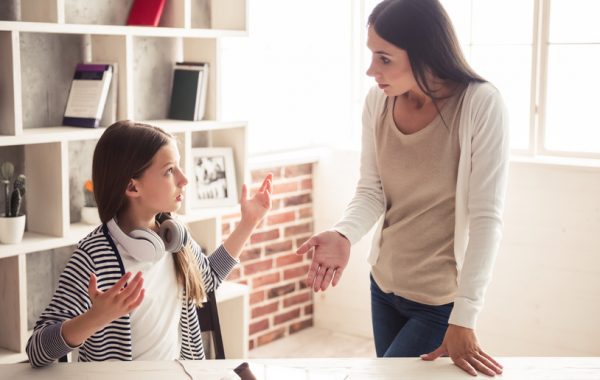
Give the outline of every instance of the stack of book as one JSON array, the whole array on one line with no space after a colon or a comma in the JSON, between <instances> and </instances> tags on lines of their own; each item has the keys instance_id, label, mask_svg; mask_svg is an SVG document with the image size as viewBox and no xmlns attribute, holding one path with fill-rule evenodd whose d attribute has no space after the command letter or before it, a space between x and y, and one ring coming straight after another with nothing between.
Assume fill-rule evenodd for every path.
<instances>
[{"instance_id":1,"label":"stack of book","mask_svg":"<svg viewBox=\"0 0 600 380\"><path fill-rule=\"evenodd\" d=\"M179 62L175 64L169 114L169 118L174 119L195 121L204 119L208 79L208 63L200 62Z\"/></svg>"},{"instance_id":2,"label":"stack of book","mask_svg":"<svg viewBox=\"0 0 600 380\"><path fill-rule=\"evenodd\" d=\"M69 94L63 119L63 124L69 126L94 127L111 124L116 120L116 100L117 96L116 83L116 64L85 63L77 65ZM116 84L111 85L112 81Z\"/></svg>"}]
</instances>

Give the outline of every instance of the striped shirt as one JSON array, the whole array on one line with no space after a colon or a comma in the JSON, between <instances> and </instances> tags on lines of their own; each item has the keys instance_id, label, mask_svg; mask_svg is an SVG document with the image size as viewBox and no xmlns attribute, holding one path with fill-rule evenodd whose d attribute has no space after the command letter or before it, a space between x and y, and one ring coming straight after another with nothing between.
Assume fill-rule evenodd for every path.
<instances>
[{"instance_id":1,"label":"striped shirt","mask_svg":"<svg viewBox=\"0 0 600 380\"><path fill-rule=\"evenodd\" d=\"M98 287L102 291L108 291L125 273L123 262L114 242L110 236L106 224L100 226L80 241L60 276L57 288L50 303L41 315L26 346L26 351L32 366L39 367L47 365L68 353L75 348L79 348L79 361L132 360L132 343L131 322L129 313L113 321L90 337L78 347L71 347L64 340L61 334L62 323L86 312L92 305L88 292L90 272L96 274ZM202 253L200 248L192 239L192 251L199 263L206 292L215 290L238 262L232 258L222 245L208 257ZM180 355L182 359L204 359L205 357L195 303L183 297L180 323L182 340Z\"/></svg>"}]
</instances>

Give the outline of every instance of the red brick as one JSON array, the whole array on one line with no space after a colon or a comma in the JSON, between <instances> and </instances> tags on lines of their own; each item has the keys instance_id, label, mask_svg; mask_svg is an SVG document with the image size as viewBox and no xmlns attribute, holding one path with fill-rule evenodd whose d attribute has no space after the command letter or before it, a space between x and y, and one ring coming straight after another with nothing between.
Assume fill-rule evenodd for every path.
<instances>
[{"instance_id":1,"label":"red brick","mask_svg":"<svg viewBox=\"0 0 600 380\"><path fill-rule=\"evenodd\" d=\"M289 334L292 334L307 328L313 326L313 322L312 318L302 321L293 323L288 327Z\"/></svg>"},{"instance_id":2,"label":"red brick","mask_svg":"<svg viewBox=\"0 0 600 380\"><path fill-rule=\"evenodd\" d=\"M297 191L299 186L298 182L289 182L291 183L274 184L273 187L273 194L279 194L293 192Z\"/></svg>"},{"instance_id":3,"label":"red brick","mask_svg":"<svg viewBox=\"0 0 600 380\"><path fill-rule=\"evenodd\" d=\"M296 245L298 248L305 242L310 238L310 235L308 235L306 236L297 238L295 241Z\"/></svg>"},{"instance_id":4,"label":"red brick","mask_svg":"<svg viewBox=\"0 0 600 380\"><path fill-rule=\"evenodd\" d=\"M281 296L293 292L295 289L295 285L296 284L293 283L273 288L268 290L268 297L269 299Z\"/></svg>"},{"instance_id":5,"label":"red brick","mask_svg":"<svg viewBox=\"0 0 600 380\"><path fill-rule=\"evenodd\" d=\"M283 206L287 207L288 206L292 206L311 203L312 201L312 196L309 192L309 194L304 194L293 196L288 197L282 200L283 202Z\"/></svg>"},{"instance_id":6,"label":"red brick","mask_svg":"<svg viewBox=\"0 0 600 380\"><path fill-rule=\"evenodd\" d=\"M302 190L312 190L313 186L313 182L311 178L307 179L302 180L300 185Z\"/></svg>"},{"instance_id":7,"label":"red brick","mask_svg":"<svg viewBox=\"0 0 600 380\"><path fill-rule=\"evenodd\" d=\"M259 288L259 287L279 282L280 280L280 272L275 272L277 273L273 273L259 276L253 278L252 281L252 288L255 289Z\"/></svg>"},{"instance_id":8,"label":"red brick","mask_svg":"<svg viewBox=\"0 0 600 380\"><path fill-rule=\"evenodd\" d=\"M267 223L268 225L272 225L291 222L295 220L296 218L294 210L281 213L267 216Z\"/></svg>"},{"instance_id":9,"label":"red brick","mask_svg":"<svg viewBox=\"0 0 600 380\"><path fill-rule=\"evenodd\" d=\"M296 165L285 167L284 172L284 176L287 177L292 177L311 174L312 172L312 164L304 164L300 165Z\"/></svg>"},{"instance_id":10,"label":"red brick","mask_svg":"<svg viewBox=\"0 0 600 380\"><path fill-rule=\"evenodd\" d=\"M261 183L264 179L269 173L273 174L273 179L281 178L281 168L279 167L273 167L275 168L259 169L251 171L251 179L252 183Z\"/></svg>"},{"instance_id":11,"label":"red brick","mask_svg":"<svg viewBox=\"0 0 600 380\"><path fill-rule=\"evenodd\" d=\"M278 339L282 338L285 334L285 328L281 328L273 331L258 337L257 340L257 347L271 342Z\"/></svg>"},{"instance_id":12,"label":"red brick","mask_svg":"<svg viewBox=\"0 0 600 380\"><path fill-rule=\"evenodd\" d=\"M243 262L259 258L261 255L261 248L253 248L249 249L245 249L240 256L240 261Z\"/></svg>"},{"instance_id":13,"label":"red brick","mask_svg":"<svg viewBox=\"0 0 600 380\"><path fill-rule=\"evenodd\" d=\"M278 325L299 317L300 315L300 309L294 309L296 310L289 311L275 316L274 319L274 325Z\"/></svg>"},{"instance_id":14,"label":"red brick","mask_svg":"<svg viewBox=\"0 0 600 380\"><path fill-rule=\"evenodd\" d=\"M299 216L299 218L303 219L306 218L312 218L313 216L313 212L312 207L305 207L303 208L298 210Z\"/></svg>"},{"instance_id":15,"label":"red brick","mask_svg":"<svg viewBox=\"0 0 600 380\"><path fill-rule=\"evenodd\" d=\"M255 273L265 271L271 269L273 266L273 260L271 259L261 261L257 262L243 265L244 271L244 275L247 276L251 275Z\"/></svg>"},{"instance_id":16,"label":"red brick","mask_svg":"<svg viewBox=\"0 0 600 380\"><path fill-rule=\"evenodd\" d=\"M280 200L272 200L272 205L271 210L276 210L281 208L282 206L282 201Z\"/></svg>"},{"instance_id":17,"label":"red brick","mask_svg":"<svg viewBox=\"0 0 600 380\"><path fill-rule=\"evenodd\" d=\"M275 239L279 238L280 234L278 229L274 229L269 231L258 233L256 233L251 236L251 243L254 244L271 240L275 240Z\"/></svg>"},{"instance_id":18,"label":"red brick","mask_svg":"<svg viewBox=\"0 0 600 380\"><path fill-rule=\"evenodd\" d=\"M290 251L293 249L293 243L290 239L286 241L280 242L270 244L265 246L265 254L268 255L275 253L281 252Z\"/></svg>"},{"instance_id":19,"label":"red brick","mask_svg":"<svg viewBox=\"0 0 600 380\"><path fill-rule=\"evenodd\" d=\"M304 278L298 282L298 289L300 290L308 288L307 284L306 283L306 279Z\"/></svg>"},{"instance_id":20,"label":"red brick","mask_svg":"<svg viewBox=\"0 0 600 380\"><path fill-rule=\"evenodd\" d=\"M312 223L305 223L307 224L293 225L295 226L286 227L285 230L285 235L286 237L290 236L303 234L308 233L312 233L313 228L312 227Z\"/></svg>"},{"instance_id":21,"label":"red brick","mask_svg":"<svg viewBox=\"0 0 600 380\"><path fill-rule=\"evenodd\" d=\"M263 306L259 306L253 307L251 313L251 317L252 319L276 312L278 309L278 301L276 301L269 304Z\"/></svg>"},{"instance_id":22,"label":"red brick","mask_svg":"<svg viewBox=\"0 0 600 380\"><path fill-rule=\"evenodd\" d=\"M313 305L311 304L312 305L308 305L304 307L304 314L307 315L312 315L313 313Z\"/></svg>"},{"instance_id":23,"label":"red brick","mask_svg":"<svg viewBox=\"0 0 600 380\"><path fill-rule=\"evenodd\" d=\"M251 305L262 301L265 300L265 292L264 290L260 290L258 291L252 292L249 297L249 304Z\"/></svg>"},{"instance_id":24,"label":"red brick","mask_svg":"<svg viewBox=\"0 0 600 380\"><path fill-rule=\"evenodd\" d=\"M248 349L251 350L255 347L255 343L254 340L250 339L249 340Z\"/></svg>"},{"instance_id":25,"label":"red brick","mask_svg":"<svg viewBox=\"0 0 600 380\"><path fill-rule=\"evenodd\" d=\"M264 319L257 322L251 323L249 327L249 335L253 335L261 331L263 331L269 328L269 321L268 319Z\"/></svg>"},{"instance_id":26,"label":"red brick","mask_svg":"<svg viewBox=\"0 0 600 380\"><path fill-rule=\"evenodd\" d=\"M286 280L294 278L303 277L307 275L309 267L309 265L304 265L302 266L285 270L284 273L284 280Z\"/></svg>"},{"instance_id":27,"label":"red brick","mask_svg":"<svg viewBox=\"0 0 600 380\"><path fill-rule=\"evenodd\" d=\"M275 266L278 268L292 264L298 263L303 261L305 255L301 255L294 253L290 254L289 254L282 256L276 258L276 262Z\"/></svg>"},{"instance_id":28,"label":"red brick","mask_svg":"<svg viewBox=\"0 0 600 380\"><path fill-rule=\"evenodd\" d=\"M307 302L311 300L311 294L310 292L306 292L301 294L293 295L285 299L284 298L283 305L284 307L288 307L297 304Z\"/></svg>"},{"instance_id":29,"label":"red brick","mask_svg":"<svg viewBox=\"0 0 600 380\"><path fill-rule=\"evenodd\" d=\"M232 281L230 280L235 280L240 278L241 276L241 272L240 268L236 268L230 272L226 279Z\"/></svg>"}]
</instances>

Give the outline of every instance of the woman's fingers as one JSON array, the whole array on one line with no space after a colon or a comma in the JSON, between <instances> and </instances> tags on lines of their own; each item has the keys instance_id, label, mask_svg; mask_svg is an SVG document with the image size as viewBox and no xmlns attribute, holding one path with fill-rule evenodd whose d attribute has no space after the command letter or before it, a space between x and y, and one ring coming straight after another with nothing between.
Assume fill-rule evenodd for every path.
<instances>
[{"instance_id":1,"label":"woman's fingers","mask_svg":"<svg viewBox=\"0 0 600 380\"><path fill-rule=\"evenodd\" d=\"M128 312L130 312L134 310L140 305L144 298L145 293L145 289L141 289L136 300L129 306Z\"/></svg>"},{"instance_id":2,"label":"woman's fingers","mask_svg":"<svg viewBox=\"0 0 600 380\"><path fill-rule=\"evenodd\" d=\"M320 287L321 290L324 291L327 289L332 280L335 270L336 269L331 268L327 268Z\"/></svg>"},{"instance_id":3,"label":"woman's fingers","mask_svg":"<svg viewBox=\"0 0 600 380\"><path fill-rule=\"evenodd\" d=\"M480 351L480 353L476 355L475 354L475 359L482 363L484 366L490 369L495 373L497 374L501 374L502 372L502 368L497 365L493 359L491 360L487 357L486 356L484 352Z\"/></svg>"},{"instance_id":4,"label":"woman's fingers","mask_svg":"<svg viewBox=\"0 0 600 380\"><path fill-rule=\"evenodd\" d=\"M121 297L124 304L128 305L136 300L143 286L143 277L140 276L135 278L129 285L119 296Z\"/></svg>"},{"instance_id":5,"label":"woman's fingers","mask_svg":"<svg viewBox=\"0 0 600 380\"><path fill-rule=\"evenodd\" d=\"M313 285L313 289L316 293L317 292L321 289L322 284L324 275L328 268L327 268L323 266L319 266L319 267L316 274L315 280Z\"/></svg>"},{"instance_id":6,"label":"woman's fingers","mask_svg":"<svg viewBox=\"0 0 600 380\"><path fill-rule=\"evenodd\" d=\"M473 376L477 376L477 373L475 369L470 365L468 361L462 358L457 358L459 359L453 359L454 364L465 371L466 372Z\"/></svg>"},{"instance_id":7,"label":"woman's fingers","mask_svg":"<svg viewBox=\"0 0 600 380\"><path fill-rule=\"evenodd\" d=\"M476 357L471 356L466 359L472 367L484 374L490 376L495 376L496 372L489 368L483 363L476 358Z\"/></svg>"},{"instance_id":8,"label":"woman's fingers","mask_svg":"<svg viewBox=\"0 0 600 380\"><path fill-rule=\"evenodd\" d=\"M501 370L503 369L503 366L497 361L492 357L485 352L481 350L480 349L480 354L486 358L493 363ZM501 373L500 371L499 373Z\"/></svg>"},{"instance_id":9,"label":"woman's fingers","mask_svg":"<svg viewBox=\"0 0 600 380\"><path fill-rule=\"evenodd\" d=\"M131 276L131 272L127 272L107 291L104 293L107 295L113 295L118 294L125 285L127 281Z\"/></svg>"}]
</instances>

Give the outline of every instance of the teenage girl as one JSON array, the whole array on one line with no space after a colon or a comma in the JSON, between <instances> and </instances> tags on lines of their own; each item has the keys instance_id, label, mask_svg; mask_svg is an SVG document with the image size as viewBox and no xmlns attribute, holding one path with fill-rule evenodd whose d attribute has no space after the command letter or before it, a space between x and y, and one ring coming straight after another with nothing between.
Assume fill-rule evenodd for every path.
<instances>
[{"instance_id":1,"label":"teenage girl","mask_svg":"<svg viewBox=\"0 0 600 380\"><path fill-rule=\"evenodd\" d=\"M206 293L217 288L237 263L244 244L271 206L272 175L268 175L255 195L247 200L247 187L243 185L241 199L241 221L227 239L210 256L206 256L181 223L168 215L180 207L188 181L179 165L180 157L175 138L158 127L127 121L120 121L108 127L99 140L94 152L92 174L95 195L102 224L80 241L61 275L53 298L38 320L26 348L31 364L36 367L47 365L74 349L79 348L78 361L204 359L204 354L196 308L203 300Z\"/></svg>"}]
</instances>

